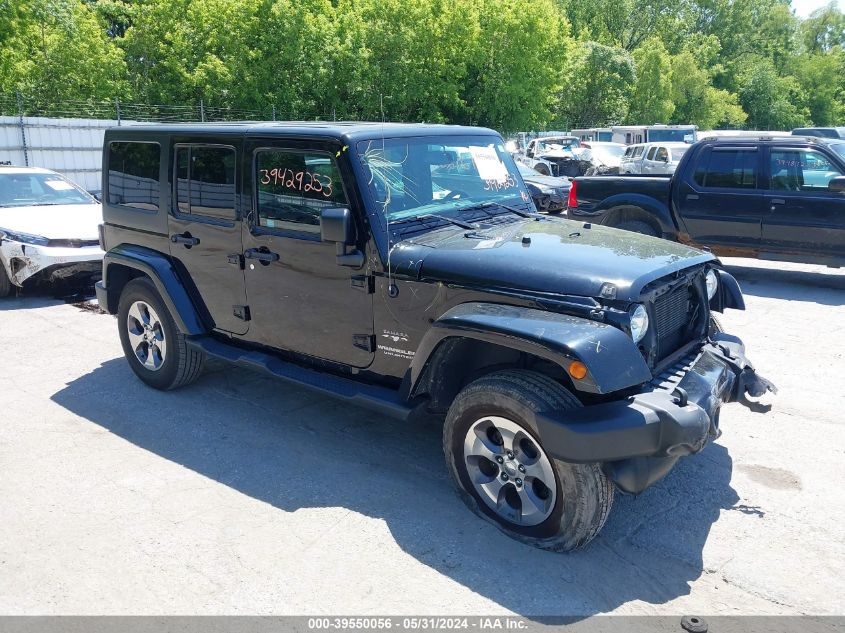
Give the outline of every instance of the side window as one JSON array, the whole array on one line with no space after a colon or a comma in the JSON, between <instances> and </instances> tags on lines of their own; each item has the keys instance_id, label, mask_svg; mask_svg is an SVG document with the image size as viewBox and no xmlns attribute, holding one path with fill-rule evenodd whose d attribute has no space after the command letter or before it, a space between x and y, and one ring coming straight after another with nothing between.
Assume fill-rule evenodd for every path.
<instances>
[{"instance_id":1,"label":"side window","mask_svg":"<svg viewBox=\"0 0 845 633\"><path fill-rule=\"evenodd\" d=\"M656 149L656 148L652 146L648 151L646 158L646 160L653 161Z\"/></svg>"},{"instance_id":2,"label":"side window","mask_svg":"<svg viewBox=\"0 0 845 633\"><path fill-rule=\"evenodd\" d=\"M630 158L631 157L633 153L633 148L631 147L627 147L624 153L624 157L626 158Z\"/></svg>"},{"instance_id":3,"label":"side window","mask_svg":"<svg viewBox=\"0 0 845 633\"><path fill-rule=\"evenodd\" d=\"M158 211L160 202L159 190L160 144L151 142L113 142L109 144L108 159L108 185L107 203L145 211Z\"/></svg>"},{"instance_id":4,"label":"side window","mask_svg":"<svg viewBox=\"0 0 845 633\"><path fill-rule=\"evenodd\" d=\"M667 148L663 147L659 147L656 153L655 160L667 162L668 160L668 152Z\"/></svg>"},{"instance_id":5,"label":"side window","mask_svg":"<svg viewBox=\"0 0 845 633\"><path fill-rule=\"evenodd\" d=\"M815 150L803 149L779 149L773 148L770 153L771 188L775 190L804 191L812 191L827 190L829 182L835 177L841 176L842 172L823 154Z\"/></svg>"},{"instance_id":6,"label":"side window","mask_svg":"<svg viewBox=\"0 0 845 633\"><path fill-rule=\"evenodd\" d=\"M232 219L236 218L235 203L235 175L236 153L234 148L224 147L195 145L193 146L177 146L175 153L175 198L178 211L182 213L220 218Z\"/></svg>"},{"instance_id":7,"label":"side window","mask_svg":"<svg viewBox=\"0 0 845 633\"><path fill-rule=\"evenodd\" d=\"M757 174L757 153L756 149L733 148L729 149L714 148L710 153L706 168L702 169L700 164L695 174L695 180L701 187L752 189L756 188Z\"/></svg>"},{"instance_id":8,"label":"side window","mask_svg":"<svg viewBox=\"0 0 845 633\"><path fill-rule=\"evenodd\" d=\"M255 157L255 188L257 195L258 224L263 227L316 233L320 233L320 216L322 209L348 205L343 189L341 176L331 155L326 153L267 149L257 151Z\"/></svg>"}]
</instances>

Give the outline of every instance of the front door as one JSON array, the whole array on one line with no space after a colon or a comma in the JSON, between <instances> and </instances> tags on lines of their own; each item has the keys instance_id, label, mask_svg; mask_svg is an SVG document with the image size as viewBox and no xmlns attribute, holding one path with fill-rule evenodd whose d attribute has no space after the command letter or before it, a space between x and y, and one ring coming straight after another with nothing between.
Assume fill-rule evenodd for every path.
<instances>
[{"instance_id":1,"label":"front door","mask_svg":"<svg viewBox=\"0 0 845 633\"><path fill-rule=\"evenodd\" d=\"M714 147L704 150L698 158L697 164L689 168L678 185L678 193L674 203L692 240L703 245L719 245L756 248L760 242L763 207L763 193L758 183L760 171L760 151L754 146L737 147Z\"/></svg>"},{"instance_id":2,"label":"front door","mask_svg":"<svg viewBox=\"0 0 845 633\"><path fill-rule=\"evenodd\" d=\"M171 149L173 168L171 212L169 216L170 253L187 270L186 283L195 286L189 289L205 312L204 316L217 330L243 335L248 329L248 322L244 319L245 289L243 271L240 266L241 240L241 224L237 201L237 150L235 146L211 144L176 144Z\"/></svg>"},{"instance_id":3,"label":"front door","mask_svg":"<svg viewBox=\"0 0 845 633\"><path fill-rule=\"evenodd\" d=\"M771 147L769 155L770 176L766 199L768 209L763 222L763 249L767 246L819 256L845 256L845 193L828 190L828 183L835 177L842 176L844 170L829 156L817 149L803 148L783 148Z\"/></svg>"},{"instance_id":4,"label":"front door","mask_svg":"<svg viewBox=\"0 0 845 633\"><path fill-rule=\"evenodd\" d=\"M248 186L252 193L252 208L249 225L244 227L245 274L251 323L248 339L262 345L356 367L368 367L374 356L372 281L364 269L355 269L337 264L335 244L321 242L320 215L323 208L348 206L359 219L363 214L352 203L351 174L343 177L336 156L341 148L322 142L290 142L282 144L275 140L248 141L245 162L250 172Z\"/></svg>"}]
</instances>

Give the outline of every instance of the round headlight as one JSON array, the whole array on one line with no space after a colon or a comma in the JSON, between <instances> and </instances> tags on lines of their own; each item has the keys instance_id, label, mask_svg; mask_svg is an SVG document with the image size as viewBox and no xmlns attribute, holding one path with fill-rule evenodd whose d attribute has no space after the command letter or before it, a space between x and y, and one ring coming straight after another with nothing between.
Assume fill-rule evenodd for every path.
<instances>
[{"instance_id":1,"label":"round headlight","mask_svg":"<svg viewBox=\"0 0 845 633\"><path fill-rule=\"evenodd\" d=\"M708 300L712 300L717 290L718 286L718 278L714 270L709 270L706 274L706 286L707 290Z\"/></svg>"},{"instance_id":2,"label":"round headlight","mask_svg":"<svg viewBox=\"0 0 845 633\"><path fill-rule=\"evenodd\" d=\"M630 321L630 328L633 341L637 343L642 339L648 330L649 320L647 312L644 306L640 304L632 311Z\"/></svg>"}]
</instances>

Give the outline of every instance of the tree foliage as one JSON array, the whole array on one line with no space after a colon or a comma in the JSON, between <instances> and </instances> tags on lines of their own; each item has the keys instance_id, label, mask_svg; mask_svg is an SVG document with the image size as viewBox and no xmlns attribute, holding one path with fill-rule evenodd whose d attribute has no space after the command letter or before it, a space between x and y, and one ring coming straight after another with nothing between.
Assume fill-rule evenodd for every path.
<instances>
[{"instance_id":1,"label":"tree foliage","mask_svg":"<svg viewBox=\"0 0 845 633\"><path fill-rule=\"evenodd\" d=\"M842 124L845 114L845 16L834 2L801 20L783 0L359 0L0 0L0 97L22 92L30 106L61 108L65 103L119 99L148 104L193 105L277 113L278 117L379 119L482 124L506 131L629 123L693 123L704 129L722 125L777 129L809 124Z\"/></svg>"}]
</instances>

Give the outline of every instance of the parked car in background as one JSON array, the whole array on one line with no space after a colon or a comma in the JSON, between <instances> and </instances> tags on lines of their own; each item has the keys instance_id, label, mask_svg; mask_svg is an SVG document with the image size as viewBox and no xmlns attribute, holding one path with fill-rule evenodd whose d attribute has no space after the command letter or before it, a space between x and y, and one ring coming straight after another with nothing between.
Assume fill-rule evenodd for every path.
<instances>
[{"instance_id":1,"label":"parked car in background","mask_svg":"<svg viewBox=\"0 0 845 633\"><path fill-rule=\"evenodd\" d=\"M845 264L845 141L810 137L784 136L759 138L740 137L703 140L688 149L673 177L582 177L574 179L568 203L568 216L596 223L708 247L719 254L840 266Z\"/></svg>"},{"instance_id":2,"label":"parked car in background","mask_svg":"<svg viewBox=\"0 0 845 633\"><path fill-rule=\"evenodd\" d=\"M580 140L574 136L564 135L538 138L530 140L523 151L515 156L517 162L532 168L545 175L554 176L576 176L584 173L590 165L579 166L580 159L576 149L580 148Z\"/></svg>"},{"instance_id":3,"label":"parked car in background","mask_svg":"<svg viewBox=\"0 0 845 633\"><path fill-rule=\"evenodd\" d=\"M619 174L637 174L641 173L641 165L646 145L641 143L627 146L620 160L620 165Z\"/></svg>"},{"instance_id":4,"label":"parked car in background","mask_svg":"<svg viewBox=\"0 0 845 633\"><path fill-rule=\"evenodd\" d=\"M628 147L630 154L626 151L623 157L624 171L620 169L620 173L655 175L673 174L681 158L691 145L681 142L667 142L665 143L647 143Z\"/></svg>"},{"instance_id":5,"label":"parked car in background","mask_svg":"<svg viewBox=\"0 0 845 633\"><path fill-rule=\"evenodd\" d=\"M592 141L582 141L580 155L583 160L587 160L592 164L586 171L584 175L618 174L619 172L622 157L626 151L626 146L620 143Z\"/></svg>"},{"instance_id":6,"label":"parked car in background","mask_svg":"<svg viewBox=\"0 0 845 633\"><path fill-rule=\"evenodd\" d=\"M8 295L12 288L38 280L44 280L52 283L74 277L92 279L100 276L103 253L99 246L98 227L102 220L101 206L91 195L58 173L39 168L2 166L0 170L0 298Z\"/></svg>"},{"instance_id":7,"label":"parked car in background","mask_svg":"<svg viewBox=\"0 0 845 633\"><path fill-rule=\"evenodd\" d=\"M825 138L845 139L845 127L811 127L809 128L797 128L791 131L792 135L801 136L809 136Z\"/></svg>"},{"instance_id":8,"label":"parked car in background","mask_svg":"<svg viewBox=\"0 0 845 633\"><path fill-rule=\"evenodd\" d=\"M645 150L642 165L642 173L648 175L671 174L675 171L682 157L691 146L686 143L663 143L652 145Z\"/></svg>"},{"instance_id":9,"label":"parked car in background","mask_svg":"<svg viewBox=\"0 0 845 633\"><path fill-rule=\"evenodd\" d=\"M540 211L553 214L562 212L565 208L571 184L570 178L549 176L543 174L534 169L522 164L517 164L517 168L523 180L531 195L536 207Z\"/></svg>"}]
</instances>

